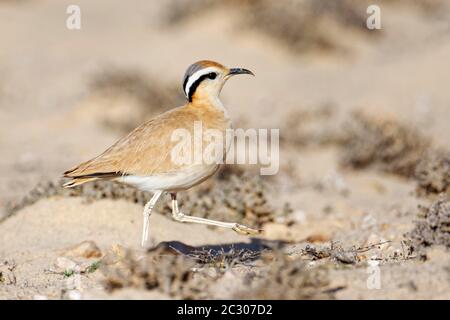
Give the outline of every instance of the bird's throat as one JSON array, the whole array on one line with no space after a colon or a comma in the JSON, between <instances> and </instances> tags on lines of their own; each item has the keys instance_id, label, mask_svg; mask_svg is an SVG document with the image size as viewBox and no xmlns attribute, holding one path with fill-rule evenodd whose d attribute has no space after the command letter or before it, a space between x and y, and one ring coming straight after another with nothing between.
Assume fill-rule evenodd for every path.
<instances>
[{"instance_id":1,"label":"bird's throat","mask_svg":"<svg viewBox=\"0 0 450 320\"><path fill-rule=\"evenodd\" d=\"M215 113L216 111L222 118L229 119L228 113L226 109L220 99L218 95L209 95L195 94L193 97L192 102L189 103L189 106L193 108Z\"/></svg>"}]
</instances>

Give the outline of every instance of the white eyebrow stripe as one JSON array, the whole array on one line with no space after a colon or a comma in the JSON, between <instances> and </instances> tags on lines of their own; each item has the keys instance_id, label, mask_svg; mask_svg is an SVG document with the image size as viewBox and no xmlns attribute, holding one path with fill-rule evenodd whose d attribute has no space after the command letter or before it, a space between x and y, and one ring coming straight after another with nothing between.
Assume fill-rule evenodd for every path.
<instances>
[{"instance_id":1,"label":"white eyebrow stripe","mask_svg":"<svg viewBox=\"0 0 450 320\"><path fill-rule=\"evenodd\" d=\"M189 98L189 92L192 85L202 76L211 72L216 72L218 71L216 67L208 67L197 71L189 77L188 82L187 82L185 87L184 90L186 97Z\"/></svg>"}]
</instances>

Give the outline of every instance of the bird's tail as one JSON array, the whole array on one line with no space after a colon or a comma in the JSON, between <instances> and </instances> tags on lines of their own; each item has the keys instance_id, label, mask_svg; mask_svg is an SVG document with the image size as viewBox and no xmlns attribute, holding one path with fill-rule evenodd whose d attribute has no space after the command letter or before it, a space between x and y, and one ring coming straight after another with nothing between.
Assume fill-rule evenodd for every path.
<instances>
[{"instance_id":1,"label":"bird's tail","mask_svg":"<svg viewBox=\"0 0 450 320\"><path fill-rule=\"evenodd\" d=\"M80 178L74 177L72 180L65 183L63 185L64 188L70 188L89 182L94 181L98 179L98 177L78 177Z\"/></svg>"}]
</instances>

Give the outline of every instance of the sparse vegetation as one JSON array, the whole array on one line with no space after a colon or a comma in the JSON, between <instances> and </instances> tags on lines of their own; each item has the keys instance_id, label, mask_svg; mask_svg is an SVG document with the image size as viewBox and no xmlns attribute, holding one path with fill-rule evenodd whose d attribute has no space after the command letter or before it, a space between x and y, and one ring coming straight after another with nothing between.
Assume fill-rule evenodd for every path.
<instances>
[{"instance_id":1,"label":"sparse vegetation","mask_svg":"<svg viewBox=\"0 0 450 320\"><path fill-rule=\"evenodd\" d=\"M65 270L64 270L63 274L65 278L67 278L72 277L75 273L76 272L72 269L67 269Z\"/></svg>"},{"instance_id":2,"label":"sparse vegetation","mask_svg":"<svg viewBox=\"0 0 450 320\"><path fill-rule=\"evenodd\" d=\"M420 206L419 208L418 219L415 228L405 236L412 241L412 248L421 255L424 255L423 250L431 246L438 245L442 245L449 249L450 249L450 201L443 196L442 196L429 207Z\"/></svg>"},{"instance_id":3,"label":"sparse vegetation","mask_svg":"<svg viewBox=\"0 0 450 320\"><path fill-rule=\"evenodd\" d=\"M257 277L248 283L245 289L236 293L235 298L240 299L319 299L332 298L332 294L327 293L326 289L329 283L327 276L326 268L314 268L308 267L307 263L300 259L292 259L281 253L277 252L273 255L267 254L263 259L263 266Z\"/></svg>"},{"instance_id":4,"label":"sparse vegetation","mask_svg":"<svg viewBox=\"0 0 450 320\"><path fill-rule=\"evenodd\" d=\"M271 189L270 185L260 176L249 172L245 172L234 166L228 166L211 181L206 182L206 183L181 195L183 211L195 213L195 215L207 218L225 221L238 221L256 227L260 227L268 222L272 222L278 216L284 216L290 214L289 207L275 208L270 202L268 195ZM165 209L166 214L171 214L171 209L167 206Z\"/></svg>"},{"instance_id":5,"label":"sparse vegetation","mask_svg":"<svg viewBox=\"0 0 450 320\"><path fill-rule=\"evenodd\" d=\"M418 164L415 171L415 175L418 185L417 190L420 195L425 195L445 193L445 194L450 195L450 152L439 151L430 152L421 159Z\"/></svg>"},{"instance_id":6,"label":"sparse vegetation","mask_svg":"<svg viewBox=\"0 0 450 320\"><path fill-rule=\"evenodd\" d=\"M101 263L100 261L95 261L97 262L94 262L90 265L88 267L86 271L89 273L93 273L94 272L100 267Z\"/></svg>"},{"instance_id":7,"label":"sparse vegetation","mask_svg":"<svg viewBox=\"0 0 450 320\"><path fill-rule=\"evenodd\" d=\"M149 251L143 258L137 258L135 253L129 250L126 251L123 257L109 257L110 260L105 260L101 268L106 277L105 284L109 290L115 290L121 288L131 287L148 290L158 290L170 296L187 299L192 299L205 298L209 295L207 291L208 283L203 277L206 275L196 273L193 269L195 265L194 260L188 258L182 255L172 254L165 254L164 249L159 248Z\"/></svg>"},{"instance_id":8,"label":"sparse vegetation","mask_svg":"<svg viewBox=\"0 0 450 320\"><path fill-rule=\"evenodd\" d=\"M384 171L408 177L414 177L416 167L430 146L430 140L411 127L400 123L396 119L387 117L381 115L367 114L356 112L349 120L345 126L347 138L348 142L344 144L341 161L343 165L359 169L369 167L374 167Z\"/></svg>"}]
</instances>

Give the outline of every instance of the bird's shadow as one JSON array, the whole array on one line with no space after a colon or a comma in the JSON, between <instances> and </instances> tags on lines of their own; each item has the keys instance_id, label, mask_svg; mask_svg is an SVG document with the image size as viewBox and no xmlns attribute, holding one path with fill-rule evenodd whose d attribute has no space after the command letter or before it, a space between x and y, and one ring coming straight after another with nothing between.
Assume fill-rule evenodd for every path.
<instances>
[{"instance_id":1,"label":"bird's shadow","mask_svg":"<svg viewBox=\"0 0 450 320\"><path fill-rule=\"evenodd\" d=\"M282 249L288 243L286 242L278 240L269 240L257 238L251 238L249 243L241 242L196 246L191 246L179 241L167 241L159 243L153 250L164 250L166 253L183 255L195 258L203 254L206 254L212 257L227 255L239 255L245 253L246 255L246 260L254 260L258 259L263 251Z\"/></svg>"}]
</instances>

